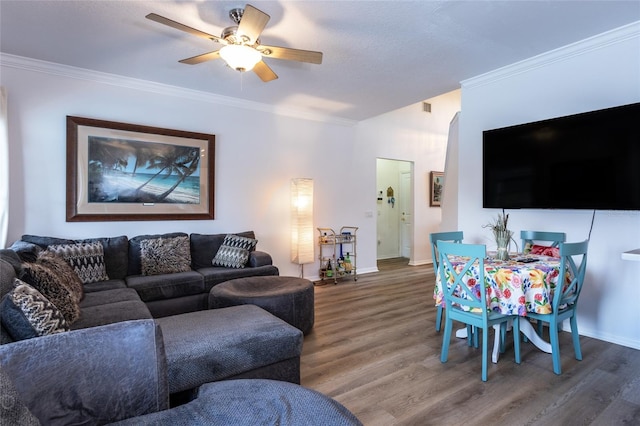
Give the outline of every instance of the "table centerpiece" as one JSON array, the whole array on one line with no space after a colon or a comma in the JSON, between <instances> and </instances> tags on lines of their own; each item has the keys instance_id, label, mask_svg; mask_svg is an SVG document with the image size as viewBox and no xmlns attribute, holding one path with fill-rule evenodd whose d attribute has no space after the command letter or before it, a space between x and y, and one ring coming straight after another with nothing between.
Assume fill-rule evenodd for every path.
<instances>
[{"instance_id":1,"label":"table centerpiece","mask_svg":"<svg viewBox=\"0 0 640 426\"><path fill-rule=\"evenodd\" d=\"M496 242L497 250L496 258L504 261L509 260L509 253L508 248L513 235L513 232L508 229L507 227L509 215L504 213L499 214L496 220L485 225L483 227L492 229L493 234Z\"/></svg>"}]
</instances>

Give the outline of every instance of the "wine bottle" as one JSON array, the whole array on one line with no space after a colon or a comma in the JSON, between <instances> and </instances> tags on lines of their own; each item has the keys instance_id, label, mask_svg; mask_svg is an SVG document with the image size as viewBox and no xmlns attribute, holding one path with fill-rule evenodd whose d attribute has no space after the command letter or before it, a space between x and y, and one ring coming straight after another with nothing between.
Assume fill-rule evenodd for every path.
<instances>
[{"instance_id":1,"label":"wine bottle","mask_svg":"<svg viewBox=\"0 0 640 426\"><path fill-rule=\"evenodd\" d=\"M351 273L352 269L352 265L350 257L348 251L344 259L344 265L346 273Z\"/></svg>"}]
</instances>

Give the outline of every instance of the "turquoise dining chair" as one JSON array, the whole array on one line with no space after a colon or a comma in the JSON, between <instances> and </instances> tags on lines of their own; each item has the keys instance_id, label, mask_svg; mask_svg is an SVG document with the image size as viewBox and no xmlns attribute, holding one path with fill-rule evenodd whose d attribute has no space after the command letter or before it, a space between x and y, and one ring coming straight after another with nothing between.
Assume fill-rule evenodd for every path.
<instances>
[{"instance_id":1,"label":"turquoise dining chair","mask_svg":"<svg viewBox=\"0 0 640 426\"><path fill-rule=\"evenodd\" d=\"M560 266L560 275L554 291L552 305L552 314L542 314L530 312L526 314L530 318L536 319L539 323L544 322L549 323L549 333L552 350L553 368L555 374L560 375L561 371L559 340L559 331L564 320L570 319L571 332L576 360L582 360L577 323L577 315L578 301L583 285L586 271L588 246L589 240L577 243L561 243L559 247L561 259ZM564 281L564 288L559 288Z\"/></svg>"},{"instance_id":2,"label":"turquoise dining chair","mask_svg":"<svg viewBox=\"0 0 640 426\"><path fill-rule=\"evenodd\" d=\"M521 230L522 250L524 254L528 243L529 244L532 245L536 242L550 242L552 247L558 247L560 243L565 242L566 240L566 234L563 232L553 232L539 231Z\"/></svg>"},{"instance_id":3,"label":"turquoise dining chair","mask_svg":"<svg viewBox=\"0 0 640 426\"><path fill-rule=\"evenodd\" d=\"M523 253L526 254L526 248L528 243L531 247L536 242L542 242L551 243L550 247L558 247L560 243L566 242L566 234L563 232L551 232L541 231L521 230L522 248ZM543 331L543 327L542 322L538 321L537 326L537 332L541 335ZM527 341L526 336L523 341Z\"/></svg>"},{"instance_id":4,"label":"turquoise dining chair","mask_svg":"<svg viewBox=\"0 0 640 426\"><path fill-rule=\"evenodd\" d=\"M489 310L487 305L484 263L486 256L486 245L478 245L437 241L437 247L440 259L438 271L441 279L446 304L445 313L445 321L441 359L443 363L447 362L449 345L454 321L458 321L474 327L476 336L482 329L482 381L487 381L487 376L489 331L495 324L503 328L509 320L513 320L513 327L515 362L520 364L520 330L519 315L506 315ZM467 276L474 265L478 272L476 281L471 289L462 279ZM461 256L469 259L457 271L452 265L449 256Z\"/></svg>"},{"instance_id":5,"label":"turquoise dining chair","mask_svg":"<svg viewBox=\"0 0 640 426\"><path fill-rule=\"evenodd\" d=\"M438 271L438 266L439 262L438 259L437 240L461 243L463 239L463 231L451 231L449 232L430 233L430 241L432 254L432 258L435 276L437 277ZM443 309L441 305L437 307L436 321L436 325L435 327L437 332L440 332L441 328L441 324L443 313Z\"/></svg>"}]
</instances>

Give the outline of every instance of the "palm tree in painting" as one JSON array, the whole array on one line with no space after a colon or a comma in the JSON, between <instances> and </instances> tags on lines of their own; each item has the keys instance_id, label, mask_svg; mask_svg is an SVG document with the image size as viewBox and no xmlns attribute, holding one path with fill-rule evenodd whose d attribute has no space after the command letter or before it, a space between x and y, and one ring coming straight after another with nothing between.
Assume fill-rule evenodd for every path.
<instances>
[{"instance_id":1,"label":"palm tree in painting","mask_svg":"<svg viewBox=\"0 0 640 426\"><path fill-rule=\"evenodd\" d=\"M88 143L88 198L89 202L102 202L110 197L104 191L103 184L105 175L117 171L121 172L126 169L131 148L121 140L90 136Z\"/></svg>"},{"instance_id":2,"label":"palm tree in painting","mask_svg":"<svg viewBox=\"0 0 640 426\"><path fill-rule=\"evenodd\" d=\"M174 175L180 176L168 190L161 194L153 197L157 201L165 200L174 190L198 169L200 158L198 148L182 146L171 146L169 150L157 151L149 160L149 165L146 169L159 169L157 173L152 176L135 190L135 194L140 194L144 187L163 173L165 174L165 178Z\"/></svg>"},{"instance_id":3,"label":"palm tree in painting","mask_svg":"<svg viewBox=\"0 0 640 426\"><path fill-rule=\"evenodd\" d=\"M133 170L132 171L132 175L135 176L139 167L143 167L145 164L149 163L154 156L153 149L148 146L144 143L132 143L134 150L135 161Z\"/></svg>"}]
</instances>

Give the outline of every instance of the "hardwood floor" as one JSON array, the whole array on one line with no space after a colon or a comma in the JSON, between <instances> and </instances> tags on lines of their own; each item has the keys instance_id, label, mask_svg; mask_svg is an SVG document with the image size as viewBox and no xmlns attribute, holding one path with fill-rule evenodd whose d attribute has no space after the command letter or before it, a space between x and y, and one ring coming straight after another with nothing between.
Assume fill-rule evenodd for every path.
<instances>
[{"instance_id":1,"label":"hardwood floor","mask_svg":"<svg viewBox=\"0 0 640 426\"><path fill-rule=\"evenodd\" d=\"M434 278L432 266L407 266L406 258L378 261L379 272L359 276L358 281L344 280L315 287L315 329L305 338L301 363L302 384L334 398L351 410L366 426L388 425L609 425L640 424L640 351L581 336L582 361L575 360L569 332L561 335L562 376L553 373L551 356L540 351L530 343L522 343L522 364L515 365L511 333L507 338L507 348L497 364L489 364L487 383L481 381L481 350L467 346L465 340L452 337L447 364L439 362L443 335L435 331L435 308L432 297Z\"/></svg>"}]
</instances>

